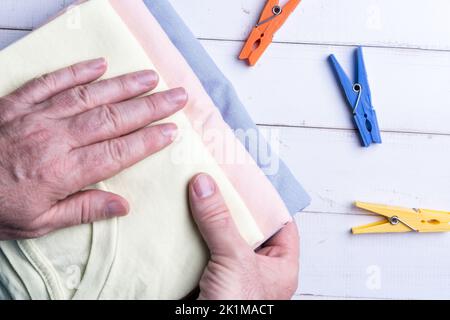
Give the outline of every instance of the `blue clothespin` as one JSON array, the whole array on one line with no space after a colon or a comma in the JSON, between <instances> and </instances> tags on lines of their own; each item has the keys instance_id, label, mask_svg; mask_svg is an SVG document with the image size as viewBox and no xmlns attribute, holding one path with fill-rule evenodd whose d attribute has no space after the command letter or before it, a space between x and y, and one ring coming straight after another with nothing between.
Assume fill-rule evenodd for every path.
<instances>
[{"instance_id":1,"label":"blue clothespin","mask_svg":"<svg viewBox=\"0 0 450 320\"><path fill-rule=\"evenodd\" d=\"M352 112L355 124L360 134L362 144L364 147L368 147L373 143L382 143L376 113L372 105L370 90L361 47L359 47L356 52L356 58L357 62L356 71L356 84L351 82L334 55L329 56L329 60L337 76L344 91Z\"/></svg>"}]
</instances>

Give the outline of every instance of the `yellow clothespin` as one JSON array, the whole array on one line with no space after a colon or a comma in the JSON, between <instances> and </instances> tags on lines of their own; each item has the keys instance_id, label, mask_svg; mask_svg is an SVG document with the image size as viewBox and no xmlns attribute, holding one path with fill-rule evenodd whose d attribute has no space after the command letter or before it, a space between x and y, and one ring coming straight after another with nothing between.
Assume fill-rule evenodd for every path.
<instances>
[{"instance_id":1,"label":"yellow clothespin","mask_svg":"<svg viewBox=\"0 0 450 320\"><path fill-rule=\"evenodd\" d=\"M352 234L381 233L413 232L446 232L450 231L450 212L421 209L412 209L397 207L359 202L355 202L356 207L376 213L385 217L386 219L381 221L353 228L352 229Z\"/></svg>"}]
</instances>

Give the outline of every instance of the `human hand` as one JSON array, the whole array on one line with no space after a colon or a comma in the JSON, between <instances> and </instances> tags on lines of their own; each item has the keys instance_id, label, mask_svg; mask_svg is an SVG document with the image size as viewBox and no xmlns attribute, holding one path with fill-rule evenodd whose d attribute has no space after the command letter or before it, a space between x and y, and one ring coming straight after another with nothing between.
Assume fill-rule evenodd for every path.
<instances>
[{"instance_id":1,"label":"human hand","mask_svg":"<svg viewBox=\"0 0 450 320\"><path fill-rule=\"evenodd\" d=\"M107 67L105 59L96 59L71 66L33 80L9 95L0 99L0 240L35 238L57 229L127 214L129 209L127 201L120 196L99 190L80 191L88 186L109 178L130 166L169 145L175 139L177 128L173 123L147 127L152 122L166 118L183 107L187 100L186 90L179 88L141 98L135 98L155 88L158 82L158 75L152 71L143 71L93 83L105 73Z\"/></svg>"},{"instance_id":2,"label":"human hand","mask_svg":"<svg viewBox=\"0 0 450 320\"><path fill-rule=\"evenodd\" d=\"M274 236L261 248L254 252L241 236L215 183L208 175L200 174L192 179L189 188L189 195L192 214L207 245L211 254L210 260L201 278L199 299L218 300L235 300L290 299L295 292L298 282L299 258L299 235L295 223L290 223Z\"/></svg>"}]
</instances>

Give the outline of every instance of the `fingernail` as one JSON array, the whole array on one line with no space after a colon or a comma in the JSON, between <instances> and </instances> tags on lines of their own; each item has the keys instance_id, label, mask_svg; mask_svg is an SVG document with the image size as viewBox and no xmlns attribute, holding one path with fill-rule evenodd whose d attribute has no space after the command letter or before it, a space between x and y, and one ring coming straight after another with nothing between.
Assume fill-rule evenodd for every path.
<instances>
[{"instance_id":1,"label":"fingernail","mask_svg":"<svg viewBox=\"0 0 450 320\"><path fill-rule=\"evenodd\" d=\"M199 198L204 199L209 197L215 193L215 188L216 190L215 184L211 178L211 177L205 174L201 174L196 177L196 178L193 185L194 190L196 194Z\"/></svg>"},{"instance_id":2,"label":"fingernail","mask_svg":"<svg viewBox=\"0 0 450 320\"><path fill-rule=\"evenodd\" d=\"M122 216L126 214L127 214L128 210L121 202L117 201L112 201L108 203L107 206L106 211L107 209L107 215L113 217L118 216Z\"/></svg>"},{"instance_id":3,"label":"fingernail","mask_svg":"<svg viewBox=\"0 0 450 320\"><path fill-rule=\"evenodd\" d=\"M164 136L169 137L173 142L176 138L178 133L178 129L176 125L172 124L167 124L162 126L161 127L161 131Z\"/></svg>"},{"instance_id":4,"label":"fingernail","mask_svg":"<svg viewBox=\"0 0 450 320\"><path fill-rule=\"evenodd\" d=\"M156 72L152 71L144 71L137 73L137 81L143 86L148 87L154 84L158 81L158 76Z\"/></svg>"},{"instance_id":5,"label":"fingernail","mask_svg":"<svg viewBox=\"0 0 450 320\"><path fill-rule=\"evenodd\" d=\"M175 88L177 89L172 89L166 92L166 96L169 102L171 103L179 106L185 104L188 98L186 90L183 88Z\"/></svg>"},{"instance_id":6,"label":"fingernail","mask_svg":"<svg viewBox=\"0 0 450 320\"><path fill-rule=\"evenodd\" d=\"M103 58L98 58L100 59L95 59L88 62L87 65L90 69L99 70L104 69L106 65L106 60Z\"/></svg>"}]
</instances>

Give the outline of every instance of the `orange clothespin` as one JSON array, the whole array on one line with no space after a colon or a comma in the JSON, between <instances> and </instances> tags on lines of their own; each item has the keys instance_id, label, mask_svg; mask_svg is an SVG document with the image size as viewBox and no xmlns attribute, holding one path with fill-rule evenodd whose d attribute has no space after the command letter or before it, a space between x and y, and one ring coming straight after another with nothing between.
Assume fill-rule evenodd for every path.
<instances>
[{"instance_id":1,"label":"orange clothespin","mask_svg":"<svg viewBox=\"0 0 450 320\"><path fill-rule=\"evenodd\" d=\"M301 1L302 0L290 0L283 8L279 4L279 0L268 0L264 8L258 23L253 29L239 57L240 60L248 60L249 66L254 66L259 59L270 44L272 43L274 35L281 27L285 22Z\"/></svg>"},{"instance_id":2,"label":"orange clothespin","mask_svg":"<svg viewBox=\"0 0 450 320\"><path fill-rule=\"evenodd\" d=\"M413 209L381 205L358 202L354 204L359 208L373 212L385 217L385 219L377 222L353 228L352 230L353 234L380 233L414 232L446 232L450 231L450 212L422 209Z\"/></svg>"}]
</instances>

